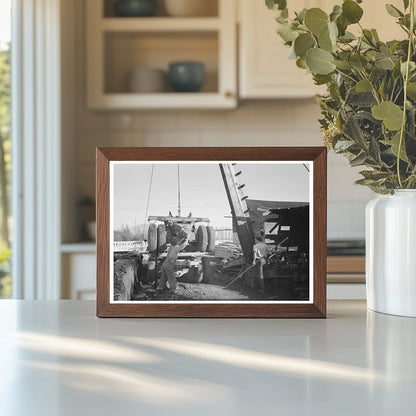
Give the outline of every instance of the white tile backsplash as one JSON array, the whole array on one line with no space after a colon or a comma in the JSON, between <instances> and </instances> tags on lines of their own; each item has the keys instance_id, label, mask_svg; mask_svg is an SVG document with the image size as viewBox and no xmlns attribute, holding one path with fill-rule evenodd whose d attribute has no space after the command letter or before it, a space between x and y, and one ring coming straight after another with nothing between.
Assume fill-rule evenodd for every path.
<instances>
[{"instance_id":1,"label":"white tile backsplash","mask_svg":"<svg viewBox=\"0 0 416 416\"><path fill-rule=\"evenodd\" d=\"M316 100L290 101L265 101L243 102L237 109L230 111L148 111L117 113L88 111L85 107L77 110L75 126L78 150L76 164L78 164L78 192L80 196L94 194L95 146L305 146L322 145L322 137L317 120L320 116ZM350 168L347 161L340 156L330 153L328 157L328 236L333 239L364 238L364 206L373 195L367 188L355 185L359 170Z\"/></svg>"}]
</instances>

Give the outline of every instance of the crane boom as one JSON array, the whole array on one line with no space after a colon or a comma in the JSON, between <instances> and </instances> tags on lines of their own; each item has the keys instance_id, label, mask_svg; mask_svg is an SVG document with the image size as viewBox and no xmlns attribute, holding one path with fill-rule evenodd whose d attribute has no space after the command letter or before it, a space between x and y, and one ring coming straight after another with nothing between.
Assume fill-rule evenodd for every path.
<instances>
[{"instance_id":1,"label":"crane boom","mask_svg":"<svg viewBox=\"0 0 416 416\"><path fill-rule=\"evenodd\" d=\"M246 263L251 263L253 256L253 246L255 243L254 231L249 214L249 210L246 202L247 196L243 193L244 185L240 183L239 178L241 172L236 171L233 164L219 164L224 184L231 209L231 212L234 226L235 226Z\"/></svg>"}]
</instances>

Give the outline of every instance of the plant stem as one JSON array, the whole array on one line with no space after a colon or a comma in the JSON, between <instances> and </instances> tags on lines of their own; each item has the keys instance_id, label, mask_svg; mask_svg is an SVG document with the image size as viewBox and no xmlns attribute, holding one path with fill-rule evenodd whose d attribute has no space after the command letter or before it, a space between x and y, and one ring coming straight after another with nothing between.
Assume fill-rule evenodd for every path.
<instances>
[{"instance_id":1,"label":"plant stem","mask_svg":"<svg viewBox=\"0 0 416 416\"><path fill-rule=\"evenodd\" d=\"M344 76L347 78L348 78L355 83L359 82L358 81L349 75L343 72L337 68L335 68L335 71Z\"/></svg>"},{"instance_id":2,"label":"plant stem","mask_svg":"<svg viewBox=\"0 0 416 416\"><path fill-rule=\"evenodd\" d=\"M403 187L400 170L400 160L401 152L403 144L406 125L407 117L406 118L407 104L407 86L409 78L409 71L412 53L413 48L414 26L414 0L410 0L410 27L409 34L408 51L406 65L406 70L404 78L404 92L403 113L402 124L400 132L400 136L398 149L397 160L397 170L398 180L400 188L404 188Z\"/></svg>"}]
</instances>

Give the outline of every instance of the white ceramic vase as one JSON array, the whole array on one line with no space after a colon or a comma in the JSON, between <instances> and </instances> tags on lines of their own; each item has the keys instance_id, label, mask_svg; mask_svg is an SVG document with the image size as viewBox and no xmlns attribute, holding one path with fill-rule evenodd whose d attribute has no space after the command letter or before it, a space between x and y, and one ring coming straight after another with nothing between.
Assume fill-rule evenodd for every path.
<instances>
[{"instance_id":1,"label":"white ceramic vase","mask_svg":"<svg viewBox=\"0 0 416 416\"><path fill-rule=\"evenodd\" d=\"M379 312L396 315L416 317L416 190L397 190L393 196L381 196L369 202L366 208L366 275L367 305L369 309Z\"/></svg>"}]
</instances>

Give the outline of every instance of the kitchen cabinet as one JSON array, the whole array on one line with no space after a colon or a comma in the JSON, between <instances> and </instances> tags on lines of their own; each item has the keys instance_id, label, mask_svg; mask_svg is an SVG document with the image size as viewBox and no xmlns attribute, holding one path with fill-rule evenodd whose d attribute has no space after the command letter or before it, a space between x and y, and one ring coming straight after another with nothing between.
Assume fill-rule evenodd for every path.
<instances>
[{"instance_id":1,"label":"kitchen cabinet","mask_svg":"<svg viewBox=\"0 0 416 416\"><path fill-rule=\"evenodd\" d=\"M95 243L79 243L77 244L63 244L61 247L61 264L62 268L61 295L61 299L84 300L95 300L96 284L96 266Z\"/></svg>"},{"instance_id":2,"label":"kitchen cabinet","mask_svg":"<svg viewBox=\"0 0 416 416\"><path fill-rule=\"evenodd\" d=\"M282 40L277 34L277 24L274 18L278 12L268 10L263 1L239 0L239 94L241 99L277 99L308 98L325 92L325 88L314 85L310 74L296 66L295 61L289 58L292 50L284 45ZM367 0L361 4L364 10L362 22L363 27L376 28L382 41L394 38L403 38L404 33L394 22L394 18L388 15L383 4L378 0ZM300 11L304 8L319 7L327 12L331 11L334 4L341 4L341 1L336 2L329 0L300 0L289 6L290 10ZM403 5L401 0L392 0L391 3L402 9ZM349 28L352 32L358 32L360 28L356 25Z\"/></svg>"},{"instance_id":3,"label":"kitchen cabinet","mask_svg":"<svg viewBox=\"0 0 416 416\"><path fill-rule=\"evenodd\" d=\"M289 58L291 51L283 42L277 34L277 24L275 20L276 12L267 9L263 1L239 0L239 91L241 99L284 99L313 97L322 92L322 87L318 87L313 84L312 77L303 70L297 67L294 60ZM298 0L296 4L296 11L303 8L318 7L324 8L328 0L323 1L315 0Z\"/></svg>"},{"instance_id":4,"label":"kitchen cabinet","mask_svg":"<svg viewBox=\"0 0 416 416\"><path fill-rule=\"evenodd\" d=\"M236 5L234 0L206 0L217 3L217 16L197 17L171 17L163 14L153 17L114 17L110 2L103 0L88 0L86 25L87 33L87 100L89 109L112 109L209 108L213 109L234 108L237 103ZM141 68L157 69L167 71L169 63L176 61L198 61L203 63L206 71L205 81L201 91L193 93L179 93L171 91L156 93L129 93L127 79L130 71Z\"/></svg>"}]
</instances>

